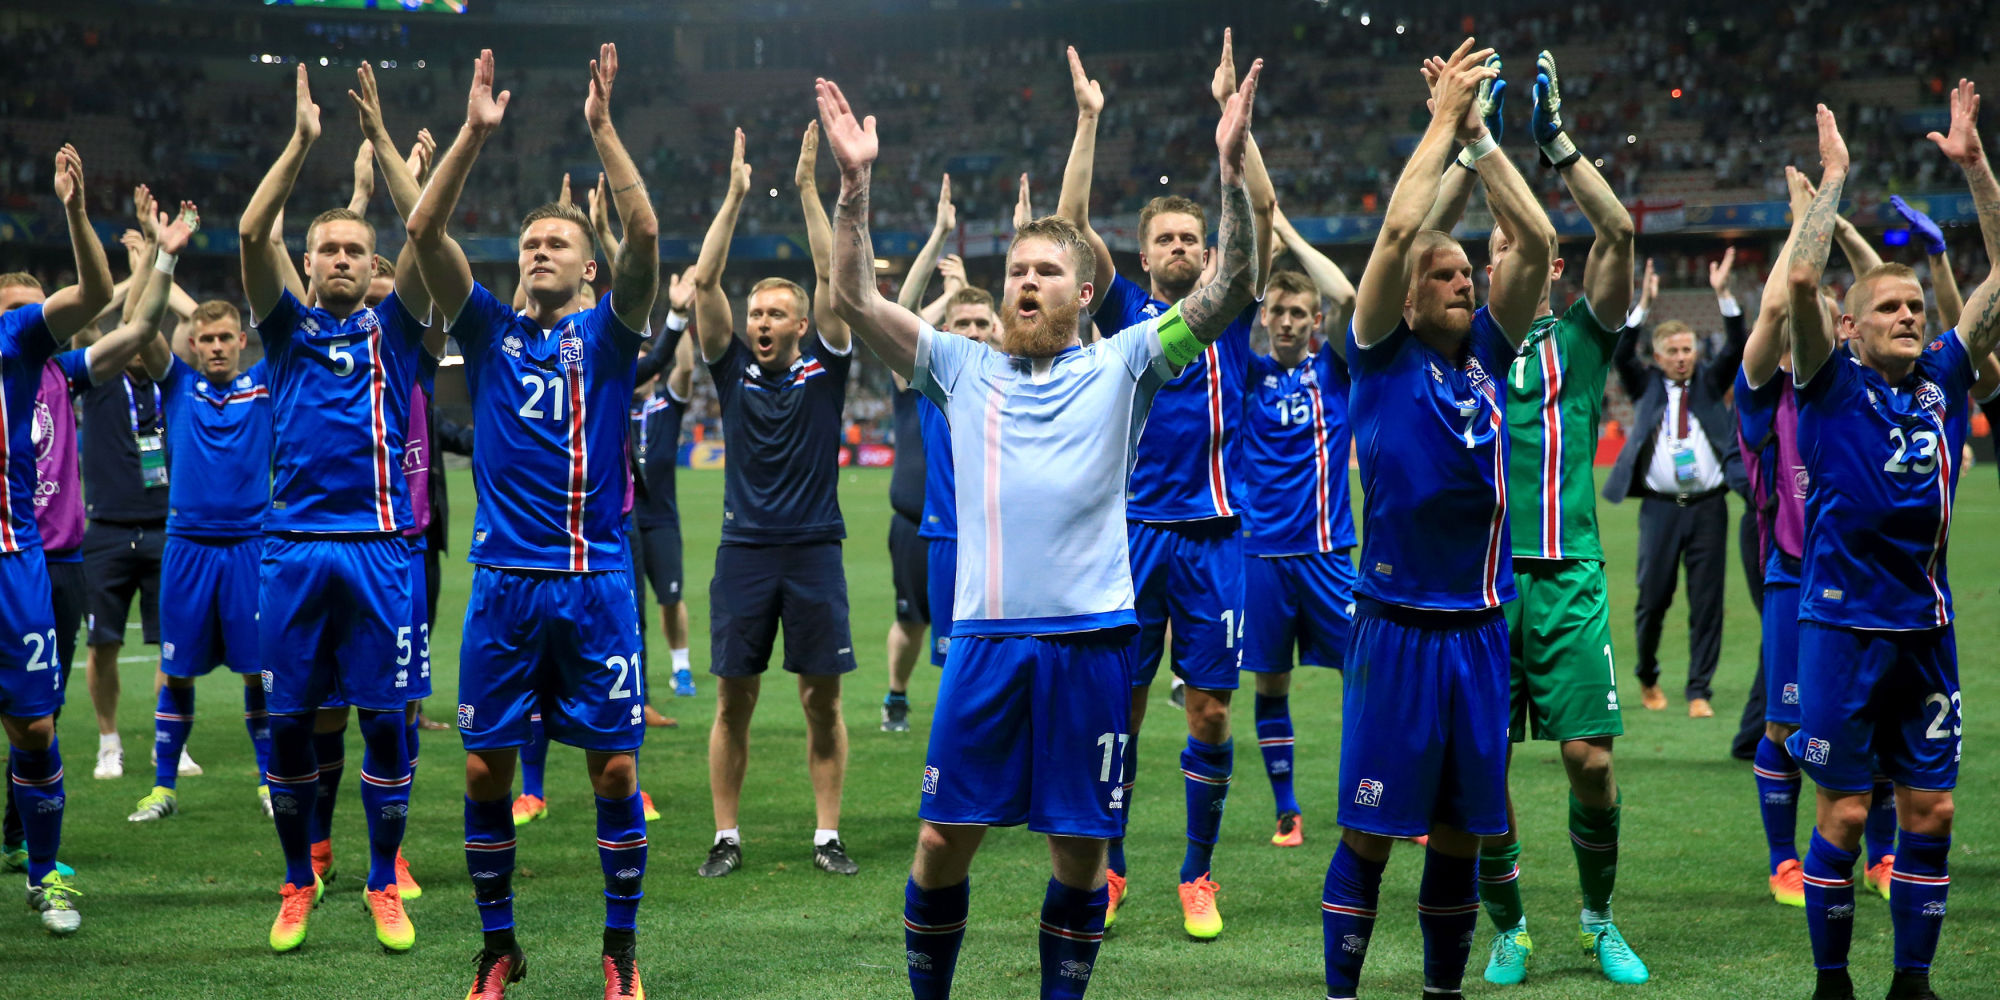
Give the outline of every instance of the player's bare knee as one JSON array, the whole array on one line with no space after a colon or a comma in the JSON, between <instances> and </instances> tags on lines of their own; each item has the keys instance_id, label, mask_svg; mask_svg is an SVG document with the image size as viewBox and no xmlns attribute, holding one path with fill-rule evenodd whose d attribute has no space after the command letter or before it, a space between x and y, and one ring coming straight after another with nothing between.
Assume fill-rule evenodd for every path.
<instances>
[{"instance_id":1,"label":"player's bare knee","mask_svg":"<svg viewBox=\"0 0 2000 1000\"><path fill-rule=\"evenodd\" d=\"M1798 727L1784 723L1767 721L1765 728L1766 737L1782 745L1788 739L1790 735L1797 731Z\"/></svg>"},{"instance_id":2,"label":"player's bare knee","mask_svg":"<svg viewBox=\"0 0 2000 1000\"><path fill-rule=\"evenodd\" d=\"M1257 695L1267 697L1288 697L1290 688L1291 674L1287 671L1255 674L1255 690Z\"/></svg>"},{"instance_id":3,"label":"player's bare knee","mask_svg":"<svg viewBox=\"0 0 2000 1000\"><path fill-rule=\"evenodd\" d=\"M1608 805L1613 789L1613 757L1611 740L1607 738L1594 740L1573 740L1562 743L1562 754L1573 790L1590 805Z\"/></svg>"},{"instance_id":4,"label":"player's bare knee","mask_svg":"<svg viewBox=\"0 0 2000 1000\"><path fill-rule=\"evenodd\" d=\"M1107 842L1100 839L1069 837L1052 835L1048 837L1053 877L1059 882L1070 887L1093 889L1104 884L1107 858Z\"/></svg>"},{"instance_id":5,"label":"player's bare knee","mask_svg":"<svg viewBox=\"0 0 2000 1000\"><path fill-rule=\"evenodd\" d=\"M10 745L23 750L33 751L46 749L52 744L55 734L55 726L52 716L30 719L11 716L0 717Z\"/></svg>"},{"instance_id":6,"label":"player's bare knee","mask_svg":"<svg viewBox=\"0 0 2000 1000\"><path fill-rule=\"evenodd\" d=\"M1898 826L1913 833L1937 837L1949 836L1955 813L1955 802L1951 791L1921 791L1905 788L1898 791Z\"/></svg>"},{"instance_id":7,"label":"player's bare knee","mask_svg":"<svg viewBox=\"0 0 2000 1000\"><path fill-rule=\"evenodd\" d=\"M1189 685L1186 690L1186 711L1190 735L1197 739L1210 744L1220 744L1229 738L1229 721L1230 691L1201 689Z\"/></svg>"},{"instance_id":8,"label":"player's bare knee","mask_svg":"<svg viewBox=\"0 0 2000 1000\"><path fill-rule=\"evenodd\" d=\"M192 678L163 675L162 679L164 686L178 690L189 689L193 687L194 683Z\"/></svg>"},{"instance_id":9,"label":"player's bare knee","mask_svg":"<svg viewBox=\"0 0 2000 1000\"><path fill-rule=\"evenodd\" d=\"M1389 858L1395 839L1350 828L1342 830L1342 841L1351 850L1364 859L1374 863L1384 862Z\"/></svg>"},{"instance_id":10,"label":"player's bare knee","mask_svg":"<svg viewBox=\"0 0 2000 1000\"><path fill-rule=\"evenodd\" d=\"M330 733L339 731L347 725L349 710L345 706L332 708L320 708L314 714L313 729L314 733Z\"/></svg>"},{"instance_id":11,"label":"player's bare knee","mask_svg":"<svg viewBox=\"0 0 2000 1000\"><path fill-rule=\"evenodd\" d=\"M621 799L637 793L636 756L631 753L602 753L593 751L586 754L587 767L595 795L608 799Z\"/></svg>"},{"instance_id":12,"label":"player's bare knee","mask_svg":"<svg viewBox=\"0 0 2000 1000\"><path fill-rule=\"evenodd\" d=\"M511 790L516 752L510 750L469 752L466 761L466 787L468 797L476 801L493 801L505 799Z\"/></svg>"},{"instance_id":13,"label":"player's bare knee","mask_svg":"<svg viewBox=\"0 0 2000 1000\"><path fill-rule=\"evenodd\" d=\"M1447 856L1458 858L1469 858L1477 856L1481 837L1460 829L1442 824L1434 824L1429 836L1428 848Z\"/></svg>"}]
</instances>

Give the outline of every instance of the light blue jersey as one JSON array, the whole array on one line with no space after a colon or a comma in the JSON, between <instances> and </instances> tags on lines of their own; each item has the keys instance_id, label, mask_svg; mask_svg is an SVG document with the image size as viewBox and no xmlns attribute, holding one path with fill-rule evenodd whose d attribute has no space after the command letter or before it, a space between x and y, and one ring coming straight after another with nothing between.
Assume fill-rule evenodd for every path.
<instances>
[{"instance_id":1,"label":"light blue jersey","mask_svg":"<svg viewBox=\"0 0 2000 1000\"><path fill-rule=\"evenodd\" d=\"M920 331L912 384L943 410L950 424L959 540L953 635L1050 635L1137 625L1126 535L1125 489L1141 428L1157 388L1175 375L1160 346L1159 326L1180 317L1175 308L1102 341L1045 359L1019 358L927 326Z\"/></svg>"}]
</instances>

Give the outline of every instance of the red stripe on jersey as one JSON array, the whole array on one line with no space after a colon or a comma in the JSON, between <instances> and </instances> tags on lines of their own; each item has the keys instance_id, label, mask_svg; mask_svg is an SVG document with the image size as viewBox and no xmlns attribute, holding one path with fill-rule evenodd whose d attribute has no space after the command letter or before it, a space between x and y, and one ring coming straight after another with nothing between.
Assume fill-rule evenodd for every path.
<instances>
[{"instance_id":1,"label":"red stripe on jersey","mask_svg":"<svg viewBox=\"0 0 2000 1000\"><path fill-rule=\"evenodd\" d=\"M1316 383L1307 389L1312 408L1316 514L1315 530L1319 553L1332 552L1329 508L1330 498L1329 467L1324 409L1318 387Z\"/></svg>"},{"instance_id":2,"label":"red stripe on jersey","mask_svg":"<svg viewBox=\"0 0 2000 1000\"><path fill-rule=\"evenodd\" d=\"M1950 619L1946 596L1937 579L1937 565L1948 543L1953 500L1951 489L1953 461L1945 431L1945 417L1942 406L1932 410L1937 420L1939 446L1937 450L1939 461L1936 474L1938 487L1939 513L1939 524L1933 540L1933 546L1925 565L1926 578L1934 593L1933 609L1935 626L1949 625Z\"/></svg>"},{"instance_id":3,"label":"red stripe on jersey","mask_svg":"<svg viewBox=\"0 0 2000 1000\"><path fill-rule=\"evenodd\" d=\"M0 393L0 552L12 553L20 551L20 545L13 524L12 494L10 484L4 480L11 471L11 422L4 393Z\"/></svg>"},{"instance_id":4,"label":"red stripe on jersey","mask_svg":"<svg viewBox=\"0 0 2000 1000\"><path fill-rule=\"evenodd\" d=\"M1489 526L1489 539L1483 567L1483 596L1487 607L1497 606L1500 602L1497 589L1498 571L1507 525L1507 487L1504 463L1504 429L1501 409L1494 386L1490 378L1480 390L1494 406L1491 423L1495 436L1493 447L1493 470L1495 489L1495 507Z\"/></svg>"},{"instance_id":5,"label":"red stripe on jersey","mask_svg":"<svg viewBox=\"0 0 2000 1000\"><path fill-rule=\"evenodd\" d=\"M375 482L375 505L379 531L394 531L392 468L389 455L386 404L386 371L381 359L382 326L378 321L368 336L370 367L368 392L370 404L372 463Z\"/></svg>"},{"instance_id":6,"label":"red stripe on jersey","mask_svg":"<svg viewBox=\"0 0 2000 1000\"><path fill-rule=\"evenodd\" d=\"M1219 351L1212 343L1204 352L1203 358L1207 366L1205 381L1208 417L1208 475L1212 501L1218 517L1234 516L1235 512L1229 501L1226 464L1224 460L1224 440L1226 432L1223 415L1221 375L1219 365Z\"/></svg>"},{"instance_id":7,"label":"red stripe on jersey","mask_svg":"<svg viewBox=\"0 0 2000 1000\"><path fill-rule=\"evenodd\" d=\"M567 450L568 468L566 504L566 528L569 538L569 559L571 572L588 572L588 547L584 534L584 512L587 483L586 471L588 458L585 425L586 414L581 362L564 365L565 388L568 392L571 412Z\"/></svg>"},{"instance_id":8,"label":"red stripe on jersey","mask_svg":"<svg viewBox=\"0 0 2000 1000\"><path fill-rule=\"evenodd\" d=\"M209 400L219 408L232 404L251 401L261 398L269 398L269 390L265 387L260 386L249 389L235 391L220 400Z\"/></svg>"},{"instance_id":9,"label":"red stripe on jersey","mask_svg":"<svg viewBox=\"0 0 2000 1000\"><path fill-rule=\"evenodd\" d=\"M1542 340L1539 346L1544 382L1544 392L1540 415L1543 427L1541 521L1541 556L1548 559L1562 558L1561 541L1561 463L1563 447L1560 404L1563 376L1559 354L1552 336Z\"/></svg>"}]
</instances>

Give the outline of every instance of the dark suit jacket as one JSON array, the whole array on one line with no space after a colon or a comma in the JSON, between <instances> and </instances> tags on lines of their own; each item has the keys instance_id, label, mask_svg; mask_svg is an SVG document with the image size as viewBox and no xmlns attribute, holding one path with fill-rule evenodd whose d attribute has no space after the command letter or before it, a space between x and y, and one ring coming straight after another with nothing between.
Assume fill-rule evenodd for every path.
<instances>
[{"instance_id":1,"label":"dark suit jacket","mask_svg":"<svg viewBox=\"0 0 2000 1000\"><path fill-rule=\"evenodd\" d=\"M1667 380L1658 368L1642 363L1638 354L1640 342L1650 343L1650 332L1629 326L1621 334L1613 353L1613 366L1625 391L1634 402L1634 418L1624 446L1606 482L1602 495L1615 503L1626 498L1654 495L1645 487L1645 474L1651 463L1655 437L1667 404ZM1724 318L1726 341L1723 351L1700 362L1690 383L1690 407L1720 464L1726 486L1747 497L1748 483L1736 442L1736 420L1725 400L1740 367L1747 334L1746 318L1742 315Z\"/></svg>"}]
</instances>

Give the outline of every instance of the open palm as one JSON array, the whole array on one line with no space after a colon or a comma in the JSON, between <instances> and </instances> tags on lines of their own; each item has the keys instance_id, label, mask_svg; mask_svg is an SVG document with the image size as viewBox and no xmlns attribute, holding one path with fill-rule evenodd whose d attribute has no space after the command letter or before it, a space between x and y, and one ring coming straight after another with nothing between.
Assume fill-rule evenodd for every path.
<instances>
[{"instance_id":1,"label":"open palm","mask_svg":"<svg viewBox=\"0 0 2000 1000\"><path fill-rule=\"evenodd\" d=\"M1926 136L1949 158L1958 163L1975 162L1983 153L1977 130L1977 123L1980 99L1971 80L1961 79L1950 95L1950 117L1949 134L1943 135L1933 131Z\"/></svg>"},{"instance_id":2,"label":"open palm","mask_svg":"<svg viewBox=\"0 0 2000 1000\"><path fill-rule=\"evenodd\" d=\"M482 50L476 61L473 77L468 97L467 124L477 129L488 130L495 128L501 123L512 92L502 91L496 95L493 90L494 72L494 62L491 49Z\"/></svg>"},{"instance_id":3,"label":"open palm","mask_svg":"<svg viewBox=\"0 0 2000 1000\"><path fill-rule=\"evenodd\" d=\"M816 84L817 101L824 130L830 149L844 174L871 166L879 154L879 144L874 116L858 120L837 84L829 80L820 79Z\"/></svg>"}]
</instances>

